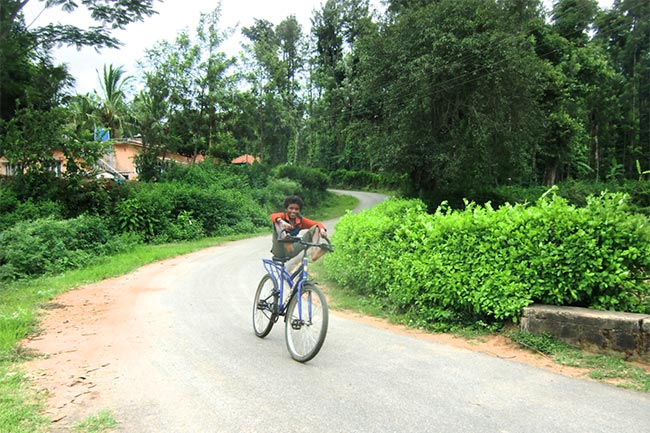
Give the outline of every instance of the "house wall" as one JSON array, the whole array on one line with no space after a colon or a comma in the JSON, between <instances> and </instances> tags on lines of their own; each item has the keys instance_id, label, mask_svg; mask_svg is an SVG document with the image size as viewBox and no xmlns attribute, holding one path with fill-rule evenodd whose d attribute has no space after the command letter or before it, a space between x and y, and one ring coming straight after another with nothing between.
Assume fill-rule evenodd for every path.
<instances>
[{"instance_id":1,"label":"house wall","mask_svg":"<svg viewBox=\"0 0 650 433\"><path fill-rule=\"evenodd\" d=\"M117 142L112 145L112 150L102 159L127 179L136 179L138 175L135 168L134 158L142 151L142 145L135 142Z\"/></svg>"},{"instance_id":2,"label":"house wall","mask_svg":"<svg viewBox=\"0 0 650 433\"><path fill-rule=\"evenodd\" d=\"M140 140L136 139L131 139L120 141L114 141L111 150L101 159L127 179L137 179L138 175L135 165L135 157L142 152L143 147ZM64 173L66 170L65 158L62 151L53 151L53 156L59 162L54 169L57 173ZM193 162L192 159L175 153L167 153L164 159L169 159L184 164L189 164ZM13 175L6 158L0 156L0 175ZM203 161L204 157L200 155L195 158L195 162Z\"/></svg>"}]
</instances>

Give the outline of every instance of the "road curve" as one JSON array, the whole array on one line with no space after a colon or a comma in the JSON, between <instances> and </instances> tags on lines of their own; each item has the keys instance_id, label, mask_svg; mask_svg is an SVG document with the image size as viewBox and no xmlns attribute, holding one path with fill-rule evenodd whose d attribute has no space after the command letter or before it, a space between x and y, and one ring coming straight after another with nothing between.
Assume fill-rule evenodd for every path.
<instances>
[{"instance_id":1,"label":"road curve","mask_svg":"<svg viewBox=\"0 0 650 433\"><path fill-rule=\"evenodd\" d=\"M141 284L142 289L123 323L110 332L130 332L131 339L119 338L129 355L111 361L111 365L92 377L101 396L99 409L110 409L121 424L119 431L133 433L303 432L316 433L450 432L605 433L647 430L650 423L650 396L590 381L569 378L534 367L385 330L332 314L326 342L318 356L305 365L293 361L286 350L282 326L277 325L266 339L256 338L251 325L252 301L257 284L263 273L261 258L269 254L270 238L266 236L233 242L181 258L171 266L163 266ZM365 207L385 198L376 194L354 193Z\"/></svg>"}]
</instances>

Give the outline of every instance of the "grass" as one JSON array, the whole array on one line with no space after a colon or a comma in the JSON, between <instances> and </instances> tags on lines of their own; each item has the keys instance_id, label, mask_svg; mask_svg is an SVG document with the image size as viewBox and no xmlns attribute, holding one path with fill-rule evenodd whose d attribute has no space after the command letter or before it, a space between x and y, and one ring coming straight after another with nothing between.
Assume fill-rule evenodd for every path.
<instances>
[{"instance_id":1,"label":"grass","mask_svg":"<svg viewBox=\"0 0 650 433\"><path fill-rule=\"evenodd\" d=\"M118 424L111 413L108 411L101 411L94 415L89 417L74 425L72 429L72 433L106 433L116 428Z\"/></svg>"},{"instance_id":2,"label":"grass","mask_svg":"<svg viewBox=\"0 0 650 433\"><path fill-rule=\"evenodd\" d=\"M20 340L37 331L39 312L56 296L66 291L95 282L129 273L146 264L182 255L235 240L270 233L270 228L255 233L203 239L190 242L156 245L135 245L131 251L100 258L90 266L58 275L47 276L36 279L9 283L0 283L0 433L39 433L48 431L50 422L44 414L45 396L31 388L31 383L21 368L21 363L31 356L20 348ZM357 205L357 200L349 196L332 195L314 211L313 219L324 220L340 216ZM116 426L109 412L101 412L74 427L74 432L94 433L107 431Z\"/></svg>"},{"instance_id":3,"label":"grass","mask_svg":"<svg viewBox=\"0 0 650 433\"><path fill-rule=\"evenodd\" d=\"M324 221L342 216L349 210L353 210L358 204L358 199L347 195L339 195L331 194L320 204L318 209L316 209L313 215L308 215L310 219L313 219L317 221Z\"/></svg>"},{"instance_id":4,"label":"grass","mask_svg":"<svg viewBox=\"0 0 650 433\"><path fill-rule=\"evenodd\" d=\"M15 365L3 361L0 365L0 431L15 433L34 433L47 432L46 428L49 422L42 413L42 409L45 396L30 389L30 383L23 372Z\"/></svg>"},{"instance_id":5,"label":"grass","mask_svg":"<svg viewBox=\"0 0 650 433\"><path fill-rule=\"evenodd\" d=\"M644 392L650 392L650 373L643 369L615 355L589 353L575 348L562 342L547 334L539 336L519 331L509 332L508 337L521 346L544 355L561 365L582 368L589 370L589 378L613 384L617 386Z\"/></svg>"}]
</instances>

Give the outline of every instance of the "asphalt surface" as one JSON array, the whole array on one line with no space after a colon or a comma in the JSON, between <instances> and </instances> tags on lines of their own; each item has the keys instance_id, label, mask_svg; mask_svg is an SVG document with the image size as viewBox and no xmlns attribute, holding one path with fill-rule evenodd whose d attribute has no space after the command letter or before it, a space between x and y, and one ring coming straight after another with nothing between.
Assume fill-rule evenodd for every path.
<instances>
[{"instance_id":1,"label":"asphalt surface","mask_svg":"<svg viewBox=\"0 0 650 433\"><path fill-rule=\"evenodd\" d=\"M331 314L327 338L320 354L306 365L292 360L285 346L282 323L278 323L265 340L256 337L252 328L252 302L257 284L263 274L261 259L269 255L270 236L233 242L211 250L210 254L189 255L181 264L162 270L151 285L159 288L139 297L134 309L142 318L137 331L143 336L129 361L114 366L119 370L99 384L106 396L105 403L120 423L120 431L133 433L278 432L341 433L364 432L444 432L581 433L650 432L650 399L648 395L590 381L570 378L526 365L396 333ZM384 198L376 194L358 193L365 207Z\"/></svg>"}]
</instances>

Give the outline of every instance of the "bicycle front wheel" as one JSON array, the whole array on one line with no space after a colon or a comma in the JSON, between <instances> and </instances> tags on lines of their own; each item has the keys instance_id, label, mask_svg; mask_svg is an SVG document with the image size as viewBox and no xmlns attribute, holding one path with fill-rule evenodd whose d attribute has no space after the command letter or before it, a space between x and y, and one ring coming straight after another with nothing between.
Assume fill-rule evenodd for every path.
<instances>
[{"instance_id":1,"label":"bicycle front wheel","mask_svg":"<svg viewBox=\"0 0 650 433\"><path fill-rule=\"evenodd\" d=\"M255 333L258 337L263 338L268 335L277 319L278 315L278 291L275 282L269 275L265 275L261 280L258 286L254 300L253 313L253 324Z\"/></svg>"},{"instance_id":2,"label":"bicycle front wheel","mask_svg":"<svg viewBox=\"0 0 650 433\"><path fill-rule=\"evenodd\" d=\"M290 302L287 311L285 327L285 339L288 350L294 360L301 362L307 362L318 354L325 340L328 324L328 310L325 296L319 288L312 283L305 283L302 289L300 298L294 296Z\"/></svg>"}]
</instances>

